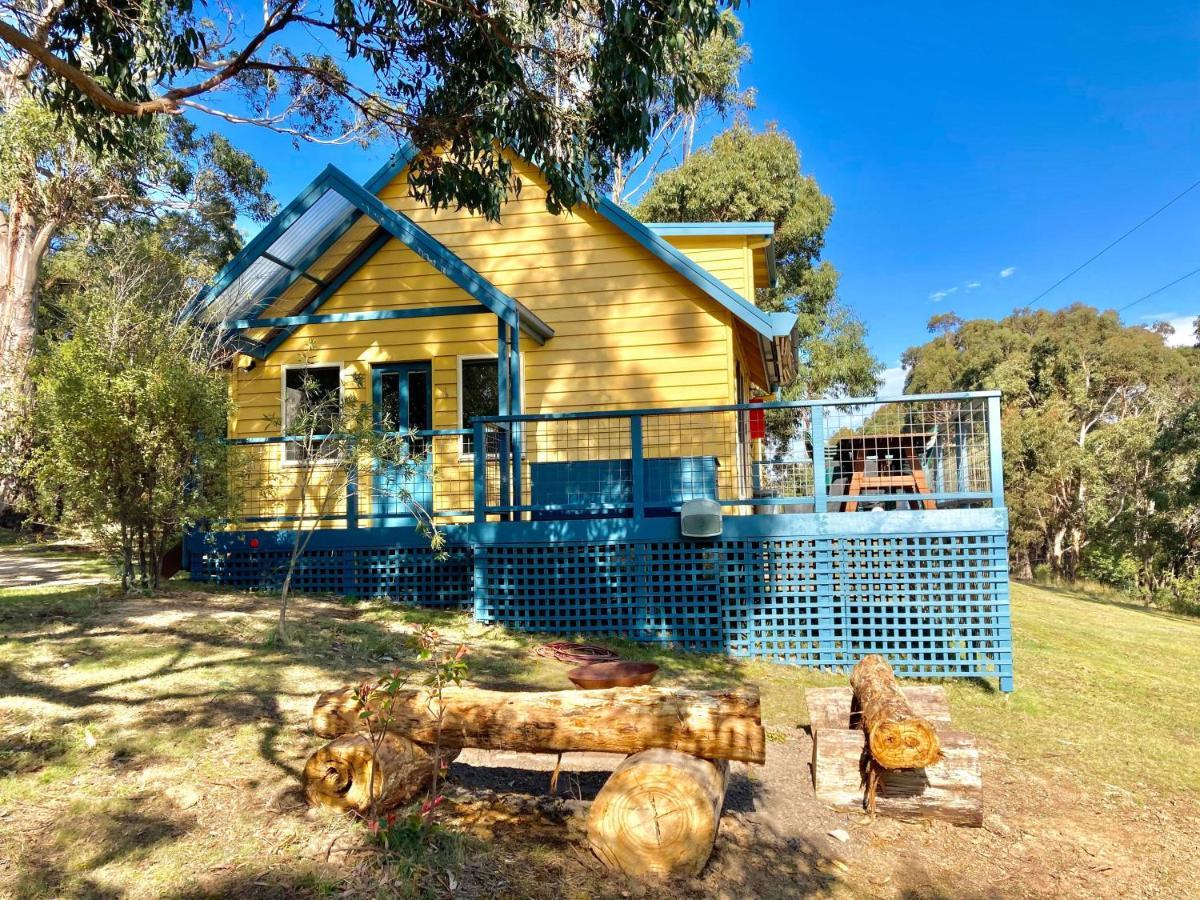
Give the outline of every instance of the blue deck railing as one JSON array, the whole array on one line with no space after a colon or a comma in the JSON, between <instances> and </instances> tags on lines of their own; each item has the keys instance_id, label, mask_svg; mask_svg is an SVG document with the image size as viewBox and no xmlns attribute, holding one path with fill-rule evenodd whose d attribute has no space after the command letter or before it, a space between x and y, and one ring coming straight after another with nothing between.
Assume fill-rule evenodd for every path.
<instances>
[{"instance_id":1,"label":"blue deck railing","mask_svg":"<svg viewBox=\"0 0 1200 900\"><path fill-rule=\"evenodd\" d=\"M739 404L716 406L483 417L474 421L474 446L487 446L489 454L474 458L474 520L600 517L650 517L674 513L688 500L709 497L731 511L815 512L1003 506L998 391L912 396L885 400L866 398Z\"/></svg>"},{"instance_id":2,"label":"blue deck railing","mask_svg":"<svg viewBox=\"0 0 1200 900\"><path fill-rule=\"evenodd\" d=\"M812 513L1003 506L998 391L910 396L892 399L860 398L482 417L469 429L438 429L411 433L414 473L399 477L376 461L360 460L350 466L331 466L310 480L304 503L297 494L301 463L288 457L283 446L300 438L273 436L232 439L240 460L234 477L243 496L241 524L318 520L348 529L397 525L411 520L414 504L434 521L530 521L590 518L652 518L674 515L688 499L713 498L729 513Z\"/></svg>"}]
</instances>

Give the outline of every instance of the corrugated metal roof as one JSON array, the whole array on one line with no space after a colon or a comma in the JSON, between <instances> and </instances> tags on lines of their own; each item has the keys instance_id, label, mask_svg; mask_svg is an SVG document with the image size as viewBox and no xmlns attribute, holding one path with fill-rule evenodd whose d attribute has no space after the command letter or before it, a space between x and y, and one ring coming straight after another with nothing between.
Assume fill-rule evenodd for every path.
<instances>
[{"instance_id":1,"label":"corrugated metal roof","mask_svg":"<svg viewBox=\"0 0 1200 900\"><path fill-rule=\"evenodd\" d=\"M328 237L355 212L354 205L336 192L328 189L303 213L256 259L223 291L211 300L201 315L202 319L213 322L243 317L264 305L263 300L273 300L282 280L291 269L273 262L267 255L293 267L303 262L306 255Z\"/></svg>"}]
</instances>

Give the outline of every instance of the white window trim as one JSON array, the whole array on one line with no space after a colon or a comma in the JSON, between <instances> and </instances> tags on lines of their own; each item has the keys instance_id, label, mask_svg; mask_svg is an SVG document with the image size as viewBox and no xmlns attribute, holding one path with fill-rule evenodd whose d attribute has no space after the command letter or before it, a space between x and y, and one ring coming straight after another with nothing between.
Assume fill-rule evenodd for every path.
<instances>
[{"instance_id":1,"label":"white window trim","mask_svg":"<svg viewBox=\"0 0 1200 900\"><path fill-rule=\"evenodd\" d=\"M338 375L339 409L343 408L345 400L345 374L347 366L344 362L282 364L280 368L280 430L281 436L286 434L287 423L286 419L287 411L286 407L287 373L291 370L301 370L338 367ZM334 466L340 463L340 459L326 459L313 462L300 459L290 460L287 455L288 442L284 441L280 446L281 463L284 468L295 468L307 465L314 467Z\"/></svg>"},{"instance_id":2,"label":"white window trim","mask_svg":"<svg viewBox=\"0 0 1200 900\"><path fill-rule=\"evenodd\" d=\"M497 374L499 374L498 367L499 356L494 353L484 354L468 354L458 355L456 359L456 411L455 428L462 428L467 427L463 422L463 393L462 389L463 377L463 361L488 360L497 361ZM520 382L520 392L523 407L525 394L525 370L522 354L518 359L518 378ZM468 453L463 450L466 435L462 435L459 441L459 462L470 462L474 460L474 453Z\"/></svg>"}]
</instances>

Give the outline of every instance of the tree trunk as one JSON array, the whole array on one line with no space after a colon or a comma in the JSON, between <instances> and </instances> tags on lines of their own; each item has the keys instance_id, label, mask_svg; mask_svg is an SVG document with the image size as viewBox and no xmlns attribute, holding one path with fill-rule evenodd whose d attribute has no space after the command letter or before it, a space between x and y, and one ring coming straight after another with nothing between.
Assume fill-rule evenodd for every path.
<instances>
[{"instance_id":1,"label":"tree trunk","mask_svg":"<svg viewBox=\"0 0 1200 900\"><path fill-rule=\"evenodd\" d=\"M715 762L672 750L652 749L629 756L613 773L593 801L587 821L587 836L596 855L608 866L632 876L697 877L708 860L716 838L728 780L728 763L722 760Z\"/></svg>"},{"instance_id":2,"label":"tree trunk","mask_svg":"<svg viewBox=\"0 0 1200 900\"><path fill-rule=\"evenodd\" d=\"M652 687L510 693L455 686L443 689L441 705L429 690L405 690L397 693L387 728L426 746L438 742L440 712L440 746L455 748L469 747L548 753L579 751L634 753L653 747L673 749L701 757L760 763L765 761L765 737L761 722L758 688L751 685L734 691L704 692ZM366 726L358 716L352 687L321 694L313 710L312 725L317 734L327 735L339 729L361 731Z\"/></svg>"},{"instance_id":3,"label":"tree trunk","mask_svg":"<svg viewBox=\"0 0 1200 900\"><path fill-rule=\"evenodd\" d=\"M10 201L10 209L0 212L0 421L16 423L31 406L32 388L28 368L36 334L38 270L53 229L37 222L19 206ZM26 428L5 429L1 451L11 459L22 459L28 456L32 448L31 434ZM10 472L0 477L0 513L12 507L22 492L20 480Z\"/></svg>"},{"instance_id":4,"label":"tree trunk","mask_svg":"<svg viewBox=\"0 0 1200 900\"><path fill-rule=\"evenodd\" d=\"M936 763L942 757L937 734L933 726L927 719L916 716L897 683L891 667L882 656L872 654L862 658L855 666L850 678L861 720L861 727L866 734L871 757L884 769L909 769L922 768Z\"/></svg>"},{"instance_id":5,"label":"tree trunk","mask_svg":"<svg viewBox=\"0 0 1200 900\"><path fill-rule=\"evenodd\" d=\"M375 753L370 739L364 735L346 735L336 739L314 753L306 763L302 778L305 793L311 805L364 814L385 812L415 799L434 779L435 761L428 751L400 735L385 732ZM443 761L453 757L442 754Z\"/></svg>"}]
</instances>

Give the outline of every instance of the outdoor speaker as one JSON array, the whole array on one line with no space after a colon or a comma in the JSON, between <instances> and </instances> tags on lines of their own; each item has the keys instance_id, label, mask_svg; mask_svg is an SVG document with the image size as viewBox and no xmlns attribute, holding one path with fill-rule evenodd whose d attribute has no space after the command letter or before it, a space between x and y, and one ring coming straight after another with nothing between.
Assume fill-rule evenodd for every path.
<instances>
[{"instance_id":1,"label":"outdoor speaker","mask_svg":"<svg viewBox=\"0 0 1200 900\"><path fill-rule=\"evenodd\" d=\"M710 499L696 499L683 503L681 511L681 532L683 537L694 538L713 538L722 534L722 513L720 503Z\"/></svg>"}]
</instances>

